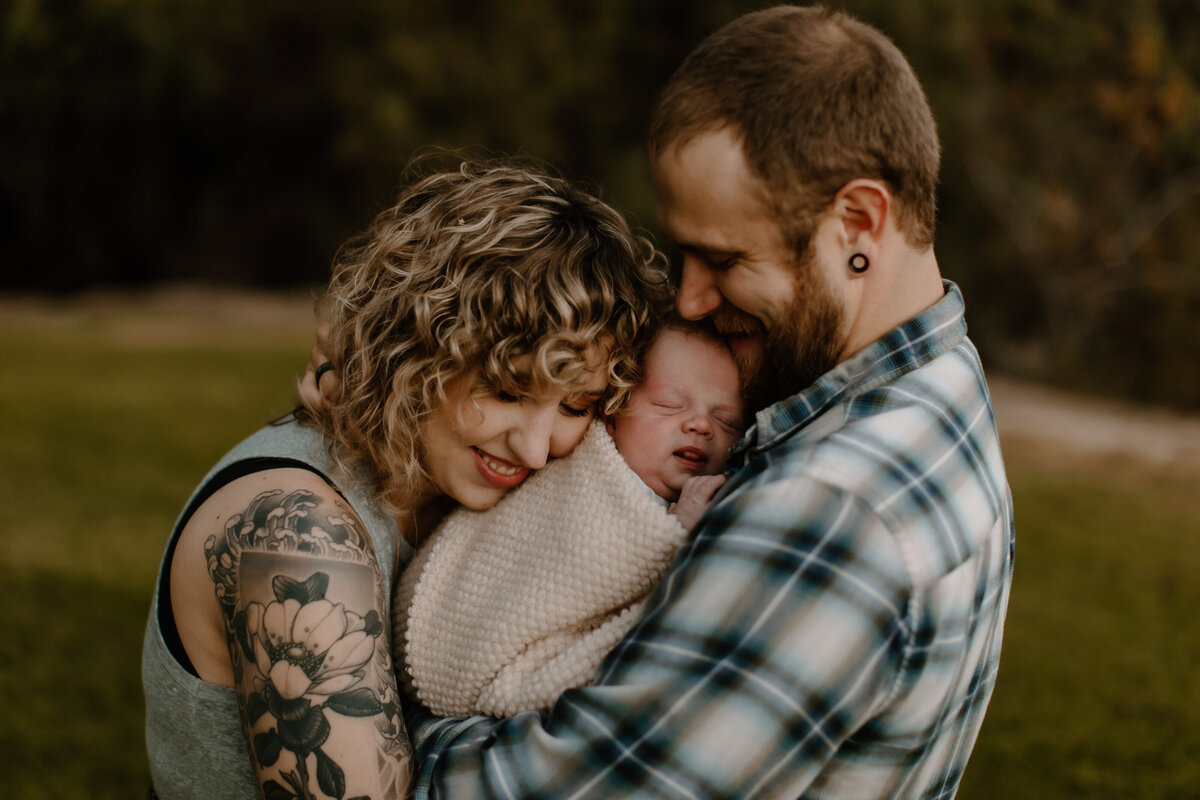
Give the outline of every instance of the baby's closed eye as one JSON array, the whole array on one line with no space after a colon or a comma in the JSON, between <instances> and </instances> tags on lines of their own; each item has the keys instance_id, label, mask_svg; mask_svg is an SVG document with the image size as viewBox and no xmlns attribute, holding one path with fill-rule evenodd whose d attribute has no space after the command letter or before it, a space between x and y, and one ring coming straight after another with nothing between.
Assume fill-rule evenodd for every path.
<instances>
[{"instance_id":1,"label":"baby's closed eye","mask_svg":"<svg viewBox=\"0 0 1200 800\"><path fill-rule=\"evenodd\" d=\"M744 426L740 417L728 413L718 412L713 415L715 420L723 427L732 432L739 432Z\"/></svg>"}]
</instances>

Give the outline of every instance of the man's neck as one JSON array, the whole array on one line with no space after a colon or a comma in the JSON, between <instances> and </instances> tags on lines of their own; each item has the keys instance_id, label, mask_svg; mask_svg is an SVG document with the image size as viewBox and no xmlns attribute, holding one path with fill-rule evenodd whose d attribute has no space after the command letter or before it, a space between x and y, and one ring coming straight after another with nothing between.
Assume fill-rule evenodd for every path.
<instances>
[{"instance_id":1,"label":"man's neck","mask_svg":"<svg viewBox=\"0 0 1200 800\"><path fill-rule=\"evenodd\" d=\"M841 357L845 361L895 328L915 317L939 301L945 293L935 253L931 247L919 252L906 246L899 249L884 263L871 266L876 271L864 284L859 312L849 325L846 335L846 345Z\"/></svg>"}]
</instances>

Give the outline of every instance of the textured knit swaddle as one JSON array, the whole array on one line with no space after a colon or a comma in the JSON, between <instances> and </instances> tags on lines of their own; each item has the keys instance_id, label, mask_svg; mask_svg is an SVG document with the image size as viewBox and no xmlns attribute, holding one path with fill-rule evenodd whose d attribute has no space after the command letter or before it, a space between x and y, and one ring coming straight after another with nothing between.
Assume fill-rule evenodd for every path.
<instances>
[{"instance_id":1,"label":"textured knit swaddle","mask_svg":"<svg viewBox=\"0 0 1200 800\"><path fill-rule=\"evenodd\" d=\"M404 676L424 704L437 714L509 716L523 710L548 708L563 690L590 682L601 660L633 625L650 591L663 575L686 534L683 528L624 462L602 423L596 420L572 455L551 462L488 511L459 510L450 515L415 557L398 584L394 600L396 663L406 665Z\"/></svg>"}]
</instances>

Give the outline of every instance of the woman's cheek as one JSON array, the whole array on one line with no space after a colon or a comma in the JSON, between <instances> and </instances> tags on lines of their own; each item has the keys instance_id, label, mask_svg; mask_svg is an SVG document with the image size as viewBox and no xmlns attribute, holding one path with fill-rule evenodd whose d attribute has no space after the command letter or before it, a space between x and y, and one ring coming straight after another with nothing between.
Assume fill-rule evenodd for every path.
<instances>
[{"instance_id":1,"label":"woman's cheek","mask_svg":"<svg viewBox=\"0 0 1200 800\"><path fill-rule=\"evenodd\" d=\"M552 457L559 458L567 455L574 450L582 440L592 419L592 414L584 417L574 417L562 416L556 423L551 436L549 452Z\"/></svg>"}]
</instances>

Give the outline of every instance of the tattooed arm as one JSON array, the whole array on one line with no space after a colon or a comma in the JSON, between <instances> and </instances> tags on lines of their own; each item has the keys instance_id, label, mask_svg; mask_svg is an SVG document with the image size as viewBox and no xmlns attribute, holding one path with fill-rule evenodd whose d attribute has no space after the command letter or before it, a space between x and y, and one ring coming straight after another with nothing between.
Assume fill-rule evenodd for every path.
<instances>
[{"instance_id":1,"label":"tattooed arm","mask_svg":"<svg viewBox=\"0 0 1200 800\"><path fill-rule=\"evenodd\" d=\"M172 604L183 645L201 678L235 688L251 759L262 793L267 800L368 797L380 800L405 796L411 772L411 751L403 728L390 655L388 607L374 551L363 525L342 498L316 474L300 469L274 469L243 477L222 488L200 506L184 528L172 564Z\"/></svg>"}]
</instances>

